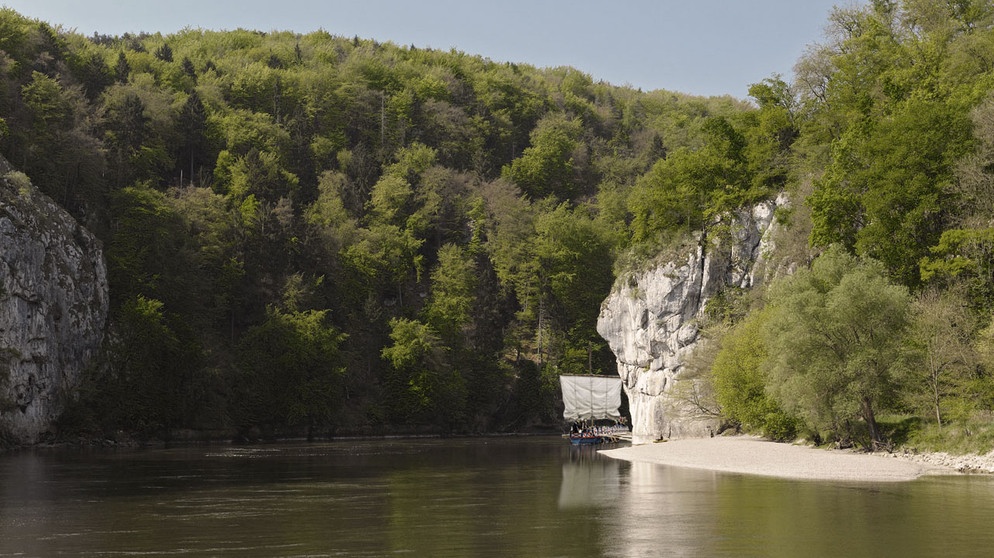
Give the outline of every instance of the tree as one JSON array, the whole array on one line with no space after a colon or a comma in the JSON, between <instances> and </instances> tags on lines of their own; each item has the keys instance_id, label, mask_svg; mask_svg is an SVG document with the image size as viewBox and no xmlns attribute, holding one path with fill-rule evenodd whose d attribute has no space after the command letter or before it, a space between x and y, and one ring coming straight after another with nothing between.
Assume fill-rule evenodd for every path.
<instances>
[{"instance_id":1,"label":"tree","mask_svg":"<svg viewBox=\"0 0 994 558\"><path fill-rule=\"evenodd\" d=\"M394 288L398 299L403 302L403 287L405 282L413 276L419 278L422 271L424 257L418 252L424 241L415 238L408 230L391 225L374 224L368 228L361 228L356 231L356 241L344 248L341 254L343 260L356 275L354 277L362 282L365 289L372 293L381 290L383 295L389 294L388 288Z\"/></svg>"},{"instance_id":2,"label":"tree","mask_svg":"<svg viewBox=\"0 0 994 558\"><path fill-rule=\"evenodd\" d=\"M209 162L210 156L207 152L207 116L206 109L197 90L192 90L179 114L181 142L179 150L178 164L181 171L188 170L187 178L192 183L197 176L197 168Z\"/></svg>"},{"instance_id":3,"label":"tree","mask_svg":"<svg viewBox=\"0 0 994 558\"><path fill-rule=\"evenodd\" d=\"M548 335L543 329L548 328L562 338L563 345L556 356L562 369L592 372L592 368L600 369L612 359L604 359L605 345L596 331L597 314L593 309L598 307L614 281L610 237L581 207L573 211L565 204L561 204L551 211L538 215L535 225L536 235L534 242L536 265L541 283L540 302L542 311L539 336Z\"/></svg>"},{"instance_id":4,"label":"tree","mask_svg":"<svg viewBox=\"0 0 994 558\"><path fill-rule=\"evenodd\" d=\"M750 168L754 188L775 192L783 188L786 183L790 167L791 147L800 134L796 113L798 109L796 97L791 87L777 75L750 86L749 93L759 104L759 111L748 114L756 119L745 133L748 139L744 152Z\"/></svg>"},{"instance_id":5,"label":"tree","mask_svg":"<svg viewBox=\"0 0 994 558\"><path fill-rule=\"evenodd\" d=\"M115 79L118 83L123 84L127 83L131 70L130 65L124 52L120 50L115 67L114 73L115 75Z\"/></svg>"},{"instance_id":6,"label":"tree","mask_svg":"<svg viewBox=\"0 0 994 558\"><path fill-rule=\"evenodd\" d=\"M184 57L181 63L181 68L184 74L193 79L196 80L197 74L196 69L192 61L188 57Z\"/></svg>"},{"instance_id":7,"label":"tree","mask_svg":"<svg viewBox=\"0 0 994 558\"><path fill-rule=\"evenodd\" d=\"M771 439L784 441L793 439L799 425L797 419L785 412L777 401L769 392L770 379L766 371L766 362L769 356L764 336L764 332L769 325L770 312L760 310L752 312L718 340L720 346L711 368L715 397L725 419L748 429L758 429Z\"/></svg>"},{"instance_id":8,"label":"tree","mask_svg":"<svg viewBox=\"0 0 994 558\"><path fill-rule=\"evenodd\" d=\"M162 61L169 62L173 62L173 52L171 48L168 43L165 43L156 49L155 53L155 57Z\"/></svg>"},{"instance_id":9,"label":"tree","mask_svg":"<svg viewBox=\"0 0 994 558\"><path fill-rule=\"evenodd\" d=\"M425 309L425 314L428 322L447 339L451 342L459 339L461 330L469 324L472 319L470 312L474 304L477 279L476 275L477 271L475 262L471 255L457 245L446 244L438 251L438 265L431 274L431 294L429 302Z\"/></svg>"},{"instance_id":10,"label":"tree","mask_svg":"<svg viewBox=\"0 0 994 558\"><path fill-rule=\"evenodd\" d=\"M908 370L905 377L907 396L912 407L924 410L935 418L937 424L941 427L948 412L948 401L968 392L968 381L976 368L977 356L971 344L976 321L962 300L951 291L939 292L928 289L914 300L909 340L913 353L913 364Z\"/></svg>"},{"instance_id":11,"label":"tree","mask_svg":"<svg viewBox=\"0 0 994 558\"><path fill-rule=\"evenodd\" d=\"M856 435L851 420L859 418L865 422L871 442L880 443L883 437L876 419L877 409L892 402L897 387L896 379L902 359L911 299L907 289L889 282L883 265L873 260L853 257L838 246L832 246L815 261L811 268L773 283L769 296L770 321L766 340L772 392L788 411L802 417L815 428L828 430L838 438Z\"/></svg>"},{"instance_id":12,"label":"tree","mask_svg":"<svg viewBox=\"0 0 994 558\"><path fill-rule=\"evenodd\" d=\"M425 423L442 424L451 427L459 423L462 417L466 398L466 387L463 375L452 367L448 357L449 349L430 325L414 320L394 317L390 322L392 344L381 351L382 357L390 363L393 369L392 386L400 400L394 403L401 420L414 420Z\"/></svg>"},{"instance_id":13,"label":"tree","mask_svg":"<svg viewBox=\"0 0 994 558\"><path fill-rule=\"evenodd\" d=\"M310 439L318 428L329 426L336 410L341 403L340 385L344 369L341 364L339 348L346 336L327 324L327 310L283 311L271 306L263 323L250 329L239 343L235 411L240 427L306 427Z\"/></svg>"},{"instance_id":14,"label":"tree","mask_svg":"<svg viewBox=\"0 0 994 558\"><path fill-rule=\"evenodd\" d=\"M746 156L747 139L725 118L714 117L704 123L705 146L696 150L681 148L655 163L649 171L639 178L628 200L628 207L633 217L631 226L633 239L637 242L653 241L659 233L680 230L700 230L710 218L748 203L756 202L772 193L767 188L753 188L753 174L750 170Z\"/></svg>"},{"instance_id":15,"label":"tree","mask_svg":"<svg viewBox=\"0 0 994 558\"><path fill-rule=\"evenodd\" d=\"M187 241L183 219L170 205L164 194L145 185L122 188L113 194L111 208L116 217L115 230L107 248L108 272L113 291L112 299L125 301L140 295L161 301L171 310L184 301L184 295L176 281L183 272L189 271L185 257L189 254L184 247Z\"/></svg>"},{"instance_id":16,"label":"tree","mask_svg":"<svg viewBox=\"0 0 994 558\"><path fill-rule=\"evenodd\" d=\"M570 198L575 191L574 180L574 163L573 152L578 143L581 130L581 122L576 119L570 119L561 114L553 113L540 121L531 134L531 146L525 149L521 156L503 169L502 175L516 184L528 195L536 199L555 194L560 200Z\"/></svg>"},{"instance_id":17,"label":"tree","mask_svg":"<svg viewBox=\"0 0 994 558\"><path fill-rule=\"evenodd\" d=\"M96 401L87 402L96 407L102 425L108 429L134 429L144 434L169 435L163 430L191 425L197 410L195 406L202 396L198 391L204 387L195 380L195 372L199 369L201 353L200 348L194 340L183 338L177 330L175 317L167 313L162 302L142 295L138 295L123 302L112 318L112 330L114 334L109 342L103 368L95 373L95 387L101 394Z\"/></svg>"}]
</instances>

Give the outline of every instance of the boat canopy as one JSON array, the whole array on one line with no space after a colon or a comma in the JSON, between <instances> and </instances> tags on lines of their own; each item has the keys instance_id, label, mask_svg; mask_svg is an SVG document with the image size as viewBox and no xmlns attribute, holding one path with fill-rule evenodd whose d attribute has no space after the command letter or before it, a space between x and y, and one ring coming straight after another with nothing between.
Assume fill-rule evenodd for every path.
<instances>
[{"instance_id":1,"label":"boat canopy","mask_svg":"<svg viewBox=\"0 0 994 558\"><path fill-rule=\"evenodd\" d=\"M621 378L616 376L562 375L560 380L565 407L563 416L567 421L609 419L619 420L621 416L619 410L621 403Z\"/></svg>"}]
</instances>

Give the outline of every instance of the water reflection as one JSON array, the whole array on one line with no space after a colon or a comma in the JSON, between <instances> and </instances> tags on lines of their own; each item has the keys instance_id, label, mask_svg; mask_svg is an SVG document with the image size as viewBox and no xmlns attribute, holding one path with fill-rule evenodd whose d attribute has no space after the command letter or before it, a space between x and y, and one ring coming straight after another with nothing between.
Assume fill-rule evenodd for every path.
<instances>
[{"instance_id":1,"label":"water reflection","mask_svg":"<svg viewBox=\"0 0 994 558\"><path fill-rule=\"evenodd\" d=\"M644 463L631 463L622 485L622 496L618 500L618 507L611 512L611 528L604 534L613 542L606 556L650 556L695 557L712 555L710 548L713 541L713 517L711 512L715 498L716 475L711 473Z\"/></svg>"},{"instance_id":2,"label":"water reflection","mask_svg":"<svg viewBox=\"0 0 994 558\"><path fill-rule=\"evenodd\" d=\"M988 556L994 542L988 519L994 516L994 479L987 476L925 479L911 483L863 484L801 482L714 473L608 459L587 448L573 448L557 439L382 441L283 446L198 448L128 452L28 452L0 456L0 556L161 555L261 556L328 555L361 556L618 556L730 557L929 556Z\"/></svg>"},{"instance_id":3,"label":"water reflection","mask_svg":"<svg viewBox=\"0 0 994 558\"><path fill-rule=\"evenodd\" d=\"M911 483L833 483L783 480L634 463L623 482L624 496L618 499L617 513L625 520L612 523L605 536L617 544L605 555L624 556L822 558L836 557L923 556L990 556L994 535L980 519L994 517L994 479L985 476L925 478Z\"/></svg>"},{"instance_id":4,"label":"water reflection","mask_svg":"<svg viewBox=\"0 0 994 558\"><path fill-rule=\"evenodd\" d=\"M558 506L560 510L592 508L598 508L612 505L620 495L621 479L621 461L606 459L599 455L592 446L570 447L569 459L562 464L562 481L559 494Z\"/></svg>"}]
</instances>

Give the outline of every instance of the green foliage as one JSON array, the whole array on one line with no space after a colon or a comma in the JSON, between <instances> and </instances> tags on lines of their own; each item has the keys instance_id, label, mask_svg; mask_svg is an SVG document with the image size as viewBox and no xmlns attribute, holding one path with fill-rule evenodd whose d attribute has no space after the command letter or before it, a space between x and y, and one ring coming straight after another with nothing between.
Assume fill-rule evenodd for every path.
<instances>
[{"instance_id":1,"label":"green foliage","mask_svg":"<svg viewBox=\"0 0 994 558\"><path fill-rule=\"evenodd\" d=\"M637 242L655 241L661 233L683 230L700 230L716 216L747 204L757 202L773 193L767 179L758 179L749 159L752 145L743 134L725 118L716 117L706 121L704 125L705 146L697 150L679 149L660 160L644 175L640 177L628 201L628 207L633 217L631 226L633 239Z\"/></svg>"},{"instance_id":2,"label":"green foliage","mask_svg":"<svg viewBox=\"0 0 994 558\"><path fill-rule=\"evenodd\" d=\"M799 415L816 430L829 432L837 437L849 437L855 432L853 420L865 422L872 442L882 441L875 417L878 408L892 404L902 357L911 299L906 289L889 281L881 264L873 260L854 258L838 246L832 246L815 261L810 270L801 270L771 286L766 344L772 392L788 411Z\"/></svg>"},{"instance_id":3,"label":"green foliage","mask_svg":"<svg viewBox=\"0 0 994 558\"><path fill-rule=\"evenodd\" d=\"M432 293L425 311L428 322L448 339L456 340L462 329L472 323L471 312L473 308L477 282L477 270L475 260L461 247L451 244L446 244L438 251L438 263L431 275Z\"/></svg>"},{"instance_id":4,"label":"green foliage","mask_svg":"<svg viewBox=\"0 0 994 558\"><path fill-rule=\"evenodd\" d=\"M580 120L570 119L556 112L541 120L531 133L530 146L523 151L520 157L504 168L502 175L519 186L525 194L537 199L552 195L560 199L568 199L575 193L574 182L575 159L572 152L577 147L582 128Z\"/></svg>"},{"instance_id":5,"label":"green foliage","mask_svg":"<svg viewBox=\"0 0 994 558\"><path fill-rule=\"evenodd\" d=\"M393 403L393 411L400 419L417 423L440 423L451 429L462 421L467 390L463 375L450 364L449 351L432 327L415 320L393 319L390 323L391 331L390 336L393 344L382 349L382 356L393 366L392 387L398 392L391 394L397 398Z\"/></svg>"},{"instance_id":6,"label":"green foliage","mask_svg":"<svg viewBox=\"0 0 994 558\"><path fill-rule=\"evenodd\" d=\"M30 178L22 172L18 171L12 171L3 176L3 180L7 181L11 187L17 190L19 196L24 197L29 196L32 186Z\"/></svg>"},{"instance_id":7,"label":"green foliage","mask_svg":"<svg viewBox=\"0 0 994 558\"><path fill-rule=\"evenodd\" d=\"M794 84L773 75L749 87L753 102L611 86L571 68L540 69L447 51L416 49L318 33L184 30L169 36L143 34L89 39L0 9L1 153L34 184L98 233L107 251L112 295L113 371L144 395L115 415L113 382L95 373L87 399L114 428L133 420L148 432L177 427L227 427L268 430L405 428L474 431L552 420L557 372L613 368L613 357L594 331L599 307L618 269L681 253L702 229L707 240L728 233L723 215L789 190L795 201L785 235L807 236L817 248L839 243L861 258L847 260L834 248L772 297L770 315L754 315L733 296L711 303L708 317L733 327L714 377L738 378L722 397L728 418L785 439L802 416L811 426L844 435L879 407L924 411L922 382L880 362L903 363L882 332L909 342L919 363L942 352L898 332L900 297L884 276L912 288L965 289L965 303L983 323L994 305L991 247L994 71L986 55L994 45L994 12L985 2L945 3L907 0L836 9L829 18L827 39L799 60ZM977 331L956 330L960 345L969 341L977 359L972 368L944 369L939 409L945 428L959 428L992 409L986 329ZM276 350L282 341L301 348L300 362ZM809 256L794 242L785 269ZM760 336L756 322L784 332L781 339ZM819 345L813 324L838 338ZM848 339L835 323L850 323L860 343ZM163 355L138 345L158 338ZM255 360L295 371L263 370ZM928 311L915 307L912 324ZM292 391L297 382L315 395Z\"/></svg>"},{"instance_id":8,"label":"green foliage","mask_svg":"<svg viewBox=\"0 0 994 558\"><path fill-rule=\"evenodd\" d=\"M913 431L906 445L919 451L945 452L956 455L969 454L985 455L994 449L994 433L990 414L979 414L966 420L943 426L933 423L927 424Z\"/></svg>"},{"instance_id":9,"label":"green foliage","mask_svg":"<svg viewBox=\"0 0 994 558\"><path fill-rule=\"evenodd\" d=\"M148 296L158 300L174 300L180 294L169 281L177 276L173 271L178 259L183 257L183 243L186 236L181 216L170 206L165 195L144 185L121 189L115 193L112 203L112 212L117 218L115 231L107 250L109 272L116 298L124 300L140 295Z\"/></svg>"},{"instance_id":10,"label":"green foliage","mask_svg":"<svg viewBox=\"0 0 994 558\"><path fill-rule=\"evenodd\" d=\"M248 330L238 345L236 381L233 405L235 422L241 428L281 429L306 427L310 438L316 430L330 427L343 398L341 379L344 373L339 348L346 336L327 323L327 310L283 311L270 307L264 322Z\"/></svg>"},{"instance_id":11,"label":"green foliage","mask_svg":"<svg viewBox=\"0 0 994 558\"><path fill-rule=\"evenodd\" d=\"M914 302L909 340L911 363L903 378L905 397L911 409L921 416L933 419L940 426L949 419L951 408L958 408L961 418L967 418L962 411L968 400L979 358L970 343L977 322L962 300L954 291L925 291Z\"/></svg>"},{"instance_id":12,"label":"green foliage","mask_svg":"<svg viewBox=\"0 0 994 558\"><path fill-rule=\"evenodd\" d=\"M757 430L773 440L783 441L792 440L797 434L800 424L799 420L786 412L771 394L771 378L767 371L767 361L769 357L764 336L769 325L770 313L760 311L753 313L721 337L719 351L715 357L711 370L716 399L721 409L722 417L749 430Z\"/></svg>"},{"instance_id":13,"label":"green foliage","mask_svg":"<svg viewBox=\"0 0 994 558\"><path fill-rule=\"evenodd\" d=\"M164 303L138 294L123 302L114 316L115 324L104 359L104 365L87 379L82 406L91 408L96 415L95 427L103 431L130 429L146 435L168 436L168 429L197 423L208 388L208 380L196 374L202 356L199 344L186 335L182 324L166 313Z\"/></svg>"},{"instance_id":14,"label":"green foliage","mask_svg":"<svg viewBox=\"0 0 994 558\"><path fill-rule=\"evenodd\" d=\"M596 314L591 310L599 307L603 292L607 292L613 282L612 264L612 247L609 234L604 230L580 208L572 211L563 203L550 212L540 215L535 224L537 236L535 243L537 266L554 302L561 311L558 318L562 321L562 329L583 341L595 339Z\"/></svg>"},{"instance_id":15,"label":"green foliage","mask_svg":"<svg viewBox=\"0 0 994 558\"><path fill-rule=\"evenodd\" d=\"M835 146L835 163L829 170L812 200L816 242L842 242L859 253L880 260L906 285L915 286L920 283L918 263L939 240L943 225L940 198L944 183L951 180L951 161L964 154L969 132L968 123L962 113L949 106L933 102L909 101L896 109L894 114L880 120L868 132L855 128Z\"/></svg>"}]
</instances>

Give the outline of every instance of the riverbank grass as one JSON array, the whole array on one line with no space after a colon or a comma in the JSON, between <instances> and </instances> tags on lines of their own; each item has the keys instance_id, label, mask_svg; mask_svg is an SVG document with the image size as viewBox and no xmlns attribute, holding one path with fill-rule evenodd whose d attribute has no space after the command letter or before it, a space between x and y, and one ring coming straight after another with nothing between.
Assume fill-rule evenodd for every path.
<instances>
[{"instance_id":1,"label":"riverbank grass","mask_svg":"<svg viewBox=\"0 0 994 558\"><path fill-rule=\"evenodd\" d=\"M910 431L906 442L900 445L919 451L930 452L943 452L955 455L965 455L969 454L984 455L994 450L994 417L986 417L976 416L963 421L950 422L940 426L935 423L922 423Z\"/></svg>"}]
</instances>

